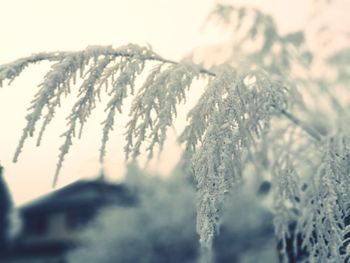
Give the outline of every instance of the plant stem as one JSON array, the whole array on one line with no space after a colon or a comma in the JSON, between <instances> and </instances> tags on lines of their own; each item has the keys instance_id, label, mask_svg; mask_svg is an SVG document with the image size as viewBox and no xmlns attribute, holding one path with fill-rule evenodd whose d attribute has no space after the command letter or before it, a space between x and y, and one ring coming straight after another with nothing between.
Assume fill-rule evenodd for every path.
<instances>
[{"instance_id":1,"label":"plant stem","mask_svg":"<svg viewBox=\"0 0 350 263\"><path fill-rule=\"evenodd\" d=\"M321 141L322 140L322 136L315 130L306 124L296 117L291 113L283 109L280 109L280 113L291 121L302 129L317 141Z\"/></svg>"},{"instance_id":2,"label":"plant stem","mask_svg":"<svg viewBox=\"0 0 350 263\"><path fill-rule=\"evenodd\" d=\"M52 52L50 53L46 53L34 55L25 59L21 59L20 62L28 64L29 63L36 63L45 60L53 61L63 59L61 58L68 55L74 52ZM317 141L321 141L322 137L317 131L311 128L311 127L304 123L292 114L284 109L279 109L280 113L302 129ZM164 58L156 54L152 55L139 56L138 59L146 61L157 61L161 62L175 65L179 64L179 62L167 59ZM132 52L116 50L111 50L107 51L104 55L110 55L116 57L134 57L134 54ZM215 73L203 67L202 66L199 70L200 73L213 77L217 77ZM7 68L0 65L0 72Z\"/></svg>"}]
</instances>

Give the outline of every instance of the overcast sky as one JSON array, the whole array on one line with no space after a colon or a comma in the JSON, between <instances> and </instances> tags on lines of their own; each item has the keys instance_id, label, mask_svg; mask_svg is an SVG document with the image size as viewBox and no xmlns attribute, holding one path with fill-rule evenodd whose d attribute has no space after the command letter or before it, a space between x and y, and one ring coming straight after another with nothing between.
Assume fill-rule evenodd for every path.
<instances>
[{"instance_id":1,"label":"overcast sky","mask_svg":"<svg viewBox=\"0 0 350 263\"><path fill-rule=\"evenodd\" d=\"M37 52L60 50L78 50L90 45L121 45L129 43L151 44L155 51L168 58L178 60L194 47L216 41L199 31L203 21L214 4L213 0L93 0L62 0L58 1L36 0L0 0L0 38L0 64ZM14 165L11 160L25 123L26 109L48 67L47 63L27 69L11 86L0 89L0 160L6 171L5 175L16 204L20 204L52 190L51 185L57 159L58 149L62 140L58 136L64 132L65 126L64 114L59 113L48 129L40 148L33 147L35 140L28 140L18 162ZM100 168L98 164L98 150L101 138L98 125L103 119L98 112L88 124L83 139L72 148L65 161L58 185L59 187L80 178L95 176ZM231 1L234 2L256 3L268 12L273 12L284 29L296 29L301 26L309 11L309 7L303 0L293 1L288 0L254 1ZM107 157L106 170L110 178L119 178L123 172L122 131L115 130L113 139L109 145L109 153ZM167 173L177 160L179 151L174 143L163 158L159 161L158 170L163 173ZM68 99L67 104L73 101Z\"/></svg>"}]
</instances>

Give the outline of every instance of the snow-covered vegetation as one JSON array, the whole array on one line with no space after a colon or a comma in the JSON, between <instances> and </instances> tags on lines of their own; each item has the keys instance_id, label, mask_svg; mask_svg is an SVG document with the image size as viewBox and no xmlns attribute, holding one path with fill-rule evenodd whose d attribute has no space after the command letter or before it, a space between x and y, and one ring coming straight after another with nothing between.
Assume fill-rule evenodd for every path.
<instances>
[{"instance_id":1,"label":"snow-covered vegetation","mask_svg":"<svg viewBox=\"0 0 350 263\"><path fill-rule=\"evenodd\" d=\"M317 48L311 50L303 31L281 34L272 17L257 9L219 4L208 18L208 24L215 20L232 32L231 47L218 65L212 65L204 58L199 58L194 53L181 62L172 61L160 56L149 47L130 45L120 47L89 47L83 51L43 53L20 59L0 67L0 83L6 85L18 77L28 65L48 60L53 64L41 84L26 118L27 122L14 157L16 161L27 138L34 136L36 128L38 146L46 126L51 122L64 97L70 94L78 77L83 79L77 100L68 118L68 126L63 135L65 141L61 148L54 181L56 181L64 159L75 137L80 137L85 123L100 100L101 93L108 94L100 158L102 163L106 150L106 144L118 113L125 114L123 104L126 98L133 97L125 133L125 159L137 159L142 153L153 159L154 150L162 151L168 130L174 124L180 104L186 101L188 92L199 78L208 82L202 87L200 98L188 113L188 122L178 139L184 147L184 156L191 161L198 188L197 215L197 229L203 249L210 249L219 231L224 202L229 193L243 187L247 177L255 177L262 181L269 180L272 186L275 234L281 242L280 248L283 262L296 258L300 247L306 253L297 261L318 262L344 262L349 259L349 211L350 191L349 118L350 108L348 92L349 78L349 51L348 47L333 53L328 59L321 60L317 55ZM315 62L335 74L325 74ZM136 86L138 77L145 79L141 86ZM134 211L140 221L144 215Z\"/></svg>"}]
</instances>

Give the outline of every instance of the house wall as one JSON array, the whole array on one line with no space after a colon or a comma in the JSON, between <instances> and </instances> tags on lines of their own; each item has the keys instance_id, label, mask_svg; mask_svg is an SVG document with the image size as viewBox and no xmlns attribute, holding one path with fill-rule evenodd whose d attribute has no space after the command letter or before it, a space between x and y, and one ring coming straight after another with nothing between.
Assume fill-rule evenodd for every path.
<instances>
[{"instance_id":1,"label":"house wall","mask_svg":"<svg viewBox=\"0 0 350 263\"><path fill-rule=\"evenodd\" d=\"M58 213L53 213L48 216L46 220L47 220L47 228L45 232L41 233L31 233L24 235L20 242L23 244L29 244L31 245L37 243L44 243L56 241L79 241L81 238L81 229L77 229L69 227L67 220L67 216L68 216L66 212L56 212Z\"/></svg>"},{"instance_id":2,"label":"house wall","mask_svg":"<svg viewBox=\"0 0 350 263\"><path fill-rule=\"evenodd\" d=\"M38 257L29 258L27 257L23 258L7 259L1 260L0 258L0 263L64 263L63 259L62 258L52 257L41 257L37 256Z\"/></svg>"}]
</instances>

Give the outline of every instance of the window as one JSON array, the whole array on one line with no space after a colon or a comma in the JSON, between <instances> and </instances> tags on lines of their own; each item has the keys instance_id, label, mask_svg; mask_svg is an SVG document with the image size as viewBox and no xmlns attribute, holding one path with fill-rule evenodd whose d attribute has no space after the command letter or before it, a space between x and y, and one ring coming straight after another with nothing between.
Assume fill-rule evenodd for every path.
<instances>
[{"instance_id":1,"label":"window","mask_svg":"<svg viewBox=\"0 0 350 263\"><path fill-rule=\"evenodd\" d=\"M94 210L86 208L87 209L79 209L73 210L68 212L66 218L66 224L67 228L74 229L78 229L83 227L87 225L92 219L95 213L94 214Z\"/></svg>"},{"instance_id":2,"label":"window","mask_svg":"<svg viewBox=\"0 0 350 263\"><path fill-rule=\"evenodd\" d=\"M36 234L36 235L40 234L44 234L47 232L48 228L48 218L44 215L38 214L34 214L36 215L28 215L25 220L25 232L29 234Z\"/></svg>"}]
</instances>

